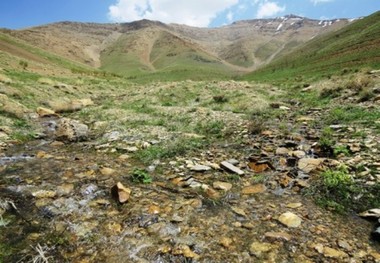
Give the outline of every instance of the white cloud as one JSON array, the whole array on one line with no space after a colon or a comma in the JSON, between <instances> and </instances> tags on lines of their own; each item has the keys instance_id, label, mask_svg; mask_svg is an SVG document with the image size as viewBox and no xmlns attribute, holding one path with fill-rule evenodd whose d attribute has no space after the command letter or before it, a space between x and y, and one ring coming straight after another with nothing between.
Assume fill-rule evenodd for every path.
<instances>
[{"instance_id":1,"label":"white cloud","mask_svg":"<svg viewBox=\"0 0 380 263\"><path fill-rule=\"evenodd\" d=\"M335 0L309 0L315 5L316 5L320 3L322 3L331 2Z\"/></svg>"},{"instance_id":2,"label":"white cloud","mask_svg":"<svg viewBox=\"0 0 380 263\"><path fill-rule=\"evenodd\" d=\"M231 11L229 11L226 16L227 21L230 23L232 22L234 17L234 13Z\"/></svg>"},{"instance_id":3,"label":"white cloud","mask_svg":"<svg viewBox=\"0 0 380 263\"><path fill-rule=\"evenodd\" d=\"M269 1L265 1L260 4L259 3L259 8L256 15L257 18L272 17L281 12L284 12L286 8L284 7L286 6L279 6L277 3Z\"/></svg>"},{"instance_id":4,"label":"white cloud","mask_svg":"<svg viewBox=\"0 0 380 263\"><path fill-rule=\"evenodd\" d=\"M176 23L189 25L193 26L204 27L208 26L219 13L225 11L239 3L239 0L195 0L189 1L167 0L117 0L117 2L109 7L109 16L112 21L119 22L127 22L144 19L156 20L167 23Z\"/></svg>"}]
</instances>

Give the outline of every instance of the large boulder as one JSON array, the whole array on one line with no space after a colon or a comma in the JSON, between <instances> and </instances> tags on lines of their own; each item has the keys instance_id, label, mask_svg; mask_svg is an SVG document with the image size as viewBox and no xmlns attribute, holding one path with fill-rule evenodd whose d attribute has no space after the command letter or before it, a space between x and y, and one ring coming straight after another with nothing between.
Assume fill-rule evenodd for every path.
<instances>
[{"instance_id":1,"label":"large boulder","mask_svg":"<svg viewBox=\"0 0 380 263\"><path fill-rule=\"evenodd\" d=\"M58 121L57 126L55 133L56 139L62 141L69 141L69 142L85 140L88 138L89 129L88 126L76 120L68 119L70 118L63 118Z\"/></svg>"}]
</instances>

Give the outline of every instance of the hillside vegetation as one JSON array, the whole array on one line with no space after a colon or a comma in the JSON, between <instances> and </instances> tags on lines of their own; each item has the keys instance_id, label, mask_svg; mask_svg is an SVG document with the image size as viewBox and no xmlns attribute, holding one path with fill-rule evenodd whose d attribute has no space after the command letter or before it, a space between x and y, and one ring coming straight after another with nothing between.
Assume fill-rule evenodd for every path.
<instances>
[{"instance_id":1,"label":"hillside vegetation","mask_svg":"<svg viewBox=\"0 0 380 263\"><path fill-rule=\"evenodd\" d=\"M337 31L318 37L307 43L297 50L277 59L268 65L244 77L244 79L251 80L274 80L304 77L317 79L321 77L328 77L332 74L338 74L352 72L364 67L373 68L380 68L380 12L377 12L372 15L357 21Z\"/></svg>"}]
</instances>

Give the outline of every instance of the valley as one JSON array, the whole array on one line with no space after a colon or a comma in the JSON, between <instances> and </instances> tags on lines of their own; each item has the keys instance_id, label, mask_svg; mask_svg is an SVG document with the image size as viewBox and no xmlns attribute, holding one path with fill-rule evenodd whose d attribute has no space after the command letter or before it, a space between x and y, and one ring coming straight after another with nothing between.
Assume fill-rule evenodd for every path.
<instances>
[{"instance_id":1,"label":"valley","mask_svg":"<svg viewBox=\"0 0 380 263\"><path fill-rule=\"evenodd\" d=\"M199 28L144 20L125 24L104 24L64 22L21 30L0 30L0 262L351 262L380 262L379 228L380 188L380 104L379 17L378 13L352 22L346 19L321 21L291 15L279 18L241 21L218 28Z\"/></svg>"}]
</instances>

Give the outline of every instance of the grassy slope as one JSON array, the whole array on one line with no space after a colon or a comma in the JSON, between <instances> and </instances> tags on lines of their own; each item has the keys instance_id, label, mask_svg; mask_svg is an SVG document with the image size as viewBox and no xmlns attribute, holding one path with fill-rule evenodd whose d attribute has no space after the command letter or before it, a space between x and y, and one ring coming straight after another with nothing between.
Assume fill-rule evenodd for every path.
<instances>
[{"instance_id":1,"label":"grassy slope","mask_svg":"<svg viewBox=\"0 0 380 263\"><path fill-rule=\"evenodd\" d=\"M377 12L372 15L357 21L338 31L313 39L297 50L281 58L274 61L267 66L245 76L244 79L251 80L276 80L302 76L308 78L318 78L332 74L340 73L344 69L349 69L351 70L366 67L376 68L380 67L380 12Z\"/></svg>"},{"instance_id":2,"label":"grassy slope","mask_svg":"<svg viewBox=\"0 0 380 263\"><path fill-rule=\"evenodd\" d=\"M190 79L196 80L217 79L224 79L231 76L230 69L216 58L208 54L197 47L166 31L162 31L155 34L153 39L144 39L144 35L139 35L139 32L128 34L121 37L101 55L102 69L122 75L139 82L146 82L159 80L162 81L174 81ZM143 52L149 52L144 55ZM147 48L140 48L143 46Z\"/></svg>"},{"instance_id":3,"label":"grassy slope","mask_svg":"<svg viewBox=\"0 0 380 263\"><path fill-rule=\"evenodd\" d=\"M15 38L3 33L0 33L0 50L13 55L20 58L20 59L31 60L42 63L46 63L70 70L74 72L81 72L88 73L96 71L96 70L86 65L71 61L67 59L30 45L21 40Z\"/></svg>"}]
</instances>

